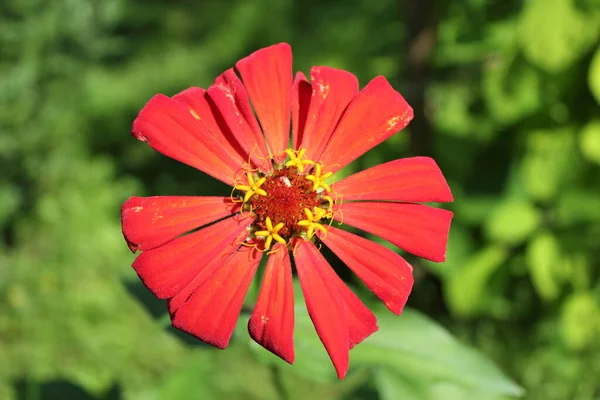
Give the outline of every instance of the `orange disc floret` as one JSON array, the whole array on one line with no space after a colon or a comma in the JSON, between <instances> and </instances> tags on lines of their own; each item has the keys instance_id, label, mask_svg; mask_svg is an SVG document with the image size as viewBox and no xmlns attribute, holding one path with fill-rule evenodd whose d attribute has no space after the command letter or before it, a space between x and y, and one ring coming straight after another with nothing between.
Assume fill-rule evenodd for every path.
<instances>
[{"instance_id":1,"label":"orange disc floret","mask_svg":"<svg viewBox=\"0 0 600 400\"><path fill-rule=\"evenodd\" d=\"M304 209L317 207L321 202L317 193L313 189L313 183L298 173L298 169L295 166L274 171L272 175L268 176L261 186L269 196L255 196L252 200L252 211L256 216L255 226L261 231L267 229L266 222L267 217L276 222L285 224L279 232L280 236L287 239L305 229L298 226L298 222L305 219Z\"/></svg>"}]
</instances>

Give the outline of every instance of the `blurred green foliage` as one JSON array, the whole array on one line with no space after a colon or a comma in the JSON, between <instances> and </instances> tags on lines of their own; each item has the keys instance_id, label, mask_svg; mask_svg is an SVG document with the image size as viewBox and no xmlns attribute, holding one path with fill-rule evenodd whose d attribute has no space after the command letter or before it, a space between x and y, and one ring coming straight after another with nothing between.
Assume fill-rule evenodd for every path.
<instances>
[{"instance_id":1,"label":"blurred green foliage","mask_svg":"<svg viewBox=\"0 0 600 400\"><path fill-rule=\"evenodd\" d=\"M0 3L0 378L0 399L275 399L279 398L412 399L498 399L521 395L530 400L597 399L600 395L600 102L600 2L596 0L489 0L367 1L217 0L168 2L164 0L6 0ZM296 330L297 364L291 367L252 343L246 334L243 313L230 348L222 353L168 328L165 306L145 290L129 266L133 259L120 234L119 205L130 195L227 194L227 189L197 171L161 156L128 136L131 121L146 101L157 91L171 95L191 85L206 87L221 72L255 49L281 41L292 43L296 68L308 72L311 65L330 65L355 72L363 84L378 73L387 76L415 108L416 118L407 130L366 155L344 173L395 158L413 155L433 155L444 171L456 197L447 263L439 265L408 257L415 267L416 283L409 309L399 318L382 309L372 295L338 262L333 265L378 314L380 331L353 350L350 375L339 383L298 297ZM256 284L246 300L250 311Z\"/></svg>"}]
</instances>

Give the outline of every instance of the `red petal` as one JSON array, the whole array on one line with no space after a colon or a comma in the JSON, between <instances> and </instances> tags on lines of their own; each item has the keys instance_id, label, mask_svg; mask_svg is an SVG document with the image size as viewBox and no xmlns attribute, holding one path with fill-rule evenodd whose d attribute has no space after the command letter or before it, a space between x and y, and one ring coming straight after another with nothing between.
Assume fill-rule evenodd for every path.
<instances>
[{"instance_id":1,"label":"red petal","mask_svg":"<svg viewBox=\"0 0 600 400\"><path fill-rule=\"evenodd\" d=\"M271 171L272 167L262 131L259 126L249 102L248 94L241 81L232 69L229 69L216 79L214 83L207 91L210 97L218 108L227 125L244 151L249 155L253 163L265 172Z\"/></svg>"},{"instance_id":2,"label":"red petal","mask_svg":"<svg viewBox=\"0 0 600 400\"><path fill-rule=\"evenodd\" d=\"M302 140L306 123L312 92L312 87L302 72L298 72L295 77L292 90L292 106L291 110L292 122L292 144L294 149L298 149L299 144Z\"/></svg>"},{"instance_id":3,"label":"red petal","mask_svg":"<svg viewBox=\"0 0 600 400\"><path fill-rule=\"evenodd\" d=\"M211 278L206 280L199 286L186 303L177 310L172 320L173 326L194 336L205 342L222 349L227 346L234 330L249 286L261 259L262 253L253 248L242 247L225 261Z\"/></svg>"},{"instance_id":4,"label":"red petal","mask_svg":"<svg viewBox=\"0 0 600 400\"><path fill-rule=\"evenodd\" d=\"M295 241L295 248L296 266L309 313L317 331L331 358L341 380L347 371L348 353L341 351L340 337L346 337L348 350L364 340L378 329L375 315L362 302L344 283L336 274L312 242L302 241ZM343 327L347 327L347 335L340 333ZM339 312L344 312L345 319L340 317ZM347 364L342 364L344 359ZM335 303L336 299L341 303ZM332 309L327 308L331 305Z\"/></svg>"},{"instance_id":5,"label":"red petal","mask_svg":"<svg viewBox=\"0 0 600 400\"><path fill-rule=\"evenodd\" d=\"M242 244L247 237L247 233L244 229L234 240L225 244L211 260L204 260L200 266L201 268L195 277L174 296L168 300L168 308L172 318L176 311L189 300L192 294L203 284L215 274L225 262L229 258L239 250L241 242Z\"/></svg>"},{"instance_id":6,"label":"red petal","mask_svg":"<svg viewBox=\"0 0 600 400\"><path fill-rule=\"evenodd\" d=\"M257 51L236 63L236 67L248 92L253 107L258 117L271 152L275 157L275 161L282 162L286 157L284 151L288 146L290 127L290 116L292 77L292 54L291 47L286 43L281 43Z\"/></svg>"},{"instance_id":7,"label":"red petal","mask_svg":"<svg viewBox=\"0 0 600 400\"><path fill-rule=\"evenodd\" d=\"M140 112L133 124L132 133L137 139L148 143L152 148L161 153L198 169L230 185L234 182L236 172L240 167L239 163L231 159L227 152L220 147L216 141L208 139L210 136L186 108L174 100L159 93L151 99Z\"/></svg>"},{"instance_id":8,"label":"red petal","mask_svg":"<svg viewBox=\"0 0 600 400\"><path fill-rule=\"evenodd\" d=\"M349 334L349 349L352 349L355 345L360 343L369 336L378 330L377 321L376 317L356 295L337 275L333 274L337 283L341 295L342 295L345 305L345 310L348 324Z\"/></svg>"},{"instance_id":9,"label":"red petal","mask_svg":"<svg viewBox=\"0 0 600 400\"><path fill-rule=\"evenodd\" d=\"M344 201L353 200L393 200L407 202L453 202L452 194L442 173L433 159L426 157L414 157L391 161L359 172L344 179L334 185L334 190L341 196Z\"/></svg>"},{"instance_id":10,"label":"red petal","mask_svg":"<svg viewBox=\"0 0 600 400\"><path fill-rule=\"evenodd\" d=\"M382 300L388 309L396 314L400 315L411 291L413 283L412 267L400 256L391 250L379 244L361 237L334 227L330 227L327 235L319 234L324 243L373 291L375 295Z\"/></svg>"},{"instance_id":11,"label":"red petal","mask_svg":"<svg viewBox=\"0 0 600 400\"><path fill-rule=\"evenodd\" d=\"M329 67L312 67L311 75L312 94L304 134L299 147L306 148L306 158L318 162L322 153L344 111L353 98L357 95L359 87L357 78L349 72Z\"/></svg>"},{"instance_id":12,"label":"red petal","mask_svg":"<svg viewBox=\"0 0 600 400\"><path fill-rule=\"evenodd\" d=\"M253 220L253 217L233 216L201 230L179 238L159 247L141 253L133 263L133 267L149 290L160 298L168 298L174 296L188 284L210 260L214 258L222 249L233 242L241 232L247 228Z\"/></svg>"},{"instance_id":13,"label":"red petal","mask_svg":"<svg viewBox=\"0 0 600 400\"><path fill-rule=\"evenodd\" d=\"M320 161L327 167L327 171L335 172L340 169L405 127L413 117L413 110L399 93L393 89L384 77L380 76L372 80L349 104L322 155Z\"/></svg>"},{"instance_id":14,"label":"red petal","mask_svg":"<svg viewBox=\"0 0 600 400\"><path fill-rule=\"evenodd\" d=\"M293 341L294 319L294 300L291 265L287 248L278 243L274 248L274 252L269 257L257 303L248 324L249 333L253 339L267 349L291 364L294 362L294 345Z\"/></svg>"},{"instance_id":15,"label":"red petal","mask_svg":"<svg viewBox=\"0 0 600 400\"><path fill-rule=\"evenodd\" d=\"M206 140L214 140L230 157L237 165L241 167L243 163L248 162L248 156L241 147L230 130L227 126L221 114L204 89L196 87L191 87L172 97L176 101L182 104L190 110L194 112L198 118L198 122L203 128L202 132L206 135Z\"/></svg>"},{"instance_id":16,"label":"red petal","mask_svg":"<svg viewBox=\"0 0 600 400\"><path fill-rule=\"evenodd\" d=\"M378 330L377 321L375 316L357 296L353 292L334 271L314 245L310 248L316 252L316 256L322 259L325 265L324 272L329 283L337 287L344 303L344 307L348 325L349 337L349 347L350 349Z\"/></svg>"},{"instance_id":17,"label":"red petal","mask_svg":"<svg viewBox=\"0 0 600 400\"><path fill-rule=\"evenodd\" d=\"M239 203L233 203L229 198L217 197L171 196L160 196L158 197L131 197L123 204L121 212L122 230L130 248L134 252L138 250L148 250L162 245L182 234L194 229L232 214L239 210Z\"/></svg>"},{"instance_id":18,"label":"red petal","mask_svg":"<svg viewBox=\"0 0 600 400\"><path fill-rule=\"evenodd\" d=\"M349 338L348 323L345 311L344 301L337 286L331 283L331 279L328 272L329 266L312 242L297 240L295 244L295 258L298 275L309 315L315 326L317 332L333 363L339 378L342 379L347 373L349 362Z\"/></svg>"},{"instance_id":19,"label":"red petal","mask_svg":"<svg viewBox=\"0 0 600 400\"><path fill-rule=\"evenodd\" d=\"M395 203L357 202L343 203L341 212L336 214L335 219L377 235L412 254L437 262L445 261L448 236L451 220L453 215L450 211L430 207L418 204Z\"/></svg>"}]
</instances>

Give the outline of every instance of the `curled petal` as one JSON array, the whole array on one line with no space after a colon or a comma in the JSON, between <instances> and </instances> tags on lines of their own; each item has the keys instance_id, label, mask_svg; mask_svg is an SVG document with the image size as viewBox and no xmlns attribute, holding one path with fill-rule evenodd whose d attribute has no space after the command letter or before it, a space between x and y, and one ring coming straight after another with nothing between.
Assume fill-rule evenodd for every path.
<instances>
[{"instance_id":1,"label":"curled petal","mask_svg":"<svg viewBox=\"0 0 600 400\"><path fill-rule=\"evenodd\" d=\"M170 157L200 170L232 186L239 164L214 140L210 136L190 111L180 103L160 93L151 99L139 113L133 124L132 133L138 140L146 142L155 150Z\"/></svg>"},{"instance_id":2,"label":"curled petal","mask_svg":"<svg viewBox=\"0 0 600 400\"><path fill-rule=\"evenodd\" d=\"M292 79L292 54L291 47L286 43L281 43L257 51L236 63L236 67L240 74L260 123L270 150L276 161L281 162L285 159L284 151L288 146L290 123L290 114Z\"/></svg>"},{"instance_id":3,"label":"curled petal","mask_svg":"<svg viewBox=\"0 0 600 400\"><path fill-rule=\"evenodd\" d=\"M245 153L249 154L251 161L264 172L269 172L272 168L269 158L269 153L266 146L264 137L249 102L248 94L241 81L232 69L229 69L216 79L214 83L207 91L210 97L218 108L228 127L233 134Z\"/></svg>"},{"instance_id":4,"label":"curled petal","mask_svg":"<svg viewBox=\"0 0 600 400\"><path fill-rule=\"evenodd\" d=\"M320 159L321 163L327 166L327 170L334 172L340 169L405 127L413 117L413 111L401 94L394 90L382 75L373 79L352 101L346 109L340 121L326 146Z\"/></svg>"},{"instance_id":5,"label":"curled petal","mask_svg":"<svg viewBox=\"0 0 600 400\"><path fill-rule=\"evenodd\" d=\"M228 345L240 313L244 298L261 259L262 253L253 248L242 247L223 262L212 276L199 285L188 301L176 310L172 320L173 326L190 334L205 342L222 349Z\"/></svg>"},{"instance_id":6,"label":"curled petal","mask_svg":"<svg viewBox=\"0 0 600 400\"><path fill-rule=\"evenodd\" d=\"M159 247L142 252L133 263L133 267L148 289L159 298L167 298L172 297L180 291L225 247L233 243L236 239L252 222L254 218L237 215L214 224L206 228L171 241Z\"/></svg>"},{"instance_id":7,"label":"curled petal","mask_svg":"<svg viewBox=\"0 0 600 400\"><path fill-rule=\"evenodd\" d=\"M319 235L323 241L367 286L393 313L400 315L411 291L413 283L412 267L400 256L391 250L379 244L372 241L334 227L330 227L327 235Z\"/></svg>"},{"instance_id":8,"label":"curled petal","mask_svg":"<svg viewBox=\"0 0 600 400\"><path fill-rule=\"evenodd\" d=\"M337 212L334 218L340 222L343 217L343 222L374 234L413 254L435 262L445 261L448 236L451 221L453 214L449 211L418 204L402 203L355 202L343 203L342 212Z\"/></svg>"},{"instance_id":9,"label":"curled petal","mask_svg":"<svg viewBox=\"0 0 600 400\"><path fill-rule=\"evenodd\" d=\"M426 157L413 157L393 161L375 166L352 175L334 184L334 191L338 193L344 201L359 200L390 200L406 202L452 202L453 198L449 187L441 171L433 159Z\"/></svg>"},{"instance_id":10,"label":"curled petal","mask_svg":"<svg viewBox=\"0 0 600 400\"><path fill-rule=\"evenodd\" d=\"M315 161L319 160L327 143L330 139L344 111L353 98L357 95L359 87L357 78L349 72L329 67L312 67L311 72L311 79L312 93L303 137L299 147L306 148L306 157Z\"/></svg>"},{"instance_id":11,"label":"curled petal","mask_svg":"<svg viewBox=\"0 0 600 400\"><path fill-rule=\"evenodd\" d=\"M309 107L312 93L312 87L302 72L298 72L295 77L292 90L292 106L291 110L292 122L292 144L294 149L299 149L299 146L302 141L308 114Z\"/></svg>"},{"instance_id":12,"label":"curled petal","mask_svg":"<svg viewBox=\"0 0 600 400\"><path fill-rule=\"evenodd\" d=\"M273 247L273 252L269 257L264 275L260 292L254 311L248 323L248 329L251 336L256 342L291 364L294 362L294 345L293 341L294 319L294 299L292 279L292 273L289 255L285 245L277 244Z\"/></svg>"},{"instance_id":13,"label":"curled petal","mask_svg":"<svg viewBox=\"0 0 600 400\"><path fill-rule=\"evenodd\" d=\"M162 245L182 234L237 212L239 208L239 203L233 203L229 198L217 197L173 196L159 196L155 197L131 197L123 204L121 212L122 230L130 249L134 252L138 250L148 250Z\"/></svg>"}]
</instances>

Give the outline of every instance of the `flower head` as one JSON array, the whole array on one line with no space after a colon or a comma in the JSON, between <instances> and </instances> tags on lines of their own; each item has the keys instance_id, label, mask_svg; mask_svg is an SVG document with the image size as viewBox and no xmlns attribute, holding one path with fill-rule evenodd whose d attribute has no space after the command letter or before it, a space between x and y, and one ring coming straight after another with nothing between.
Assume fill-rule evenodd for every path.
<instances>
[{"instance_id":1,"label":"flower head","mask_svg":"<svg viewBox=\"0 0 600 400\"><path fill-rule=\"evenodd\" d=\"M207 90L192 87L172 97L157 95L148 102L133 123L132 134L161 153L196 168L233 187L230 197L131 197L122 207L123 233L132 251L143 251L132 264L142 281L158 298L167 299L173 326L217 347L226 348L238 318L246 292L262 257L268 257L260 293L247 329L254 340L288 362L294 362L293 330L294 313L291 257L294 262L310 316L340 378L348 372L349 350L378 329L374 315L335 273L314 243L321 242L332 250L393 312L400 315L413 285L412 268L401 256L381 245L333 226L331 222L343 223L370 232L411 253L436 262L444 261L452 212L415 203L452 201L451 191L434 160L424 157L401 159L375 166L336 182L334 173L408 125L414 113L401 95L392 88L384 77L376 77L360 91L356 77L349 72L327 67L312 67L309 80L300 72L293 79L291 46L283 43L259 50L236 63L236 71L227 69Z\"/></svg>"}]
</instances>

